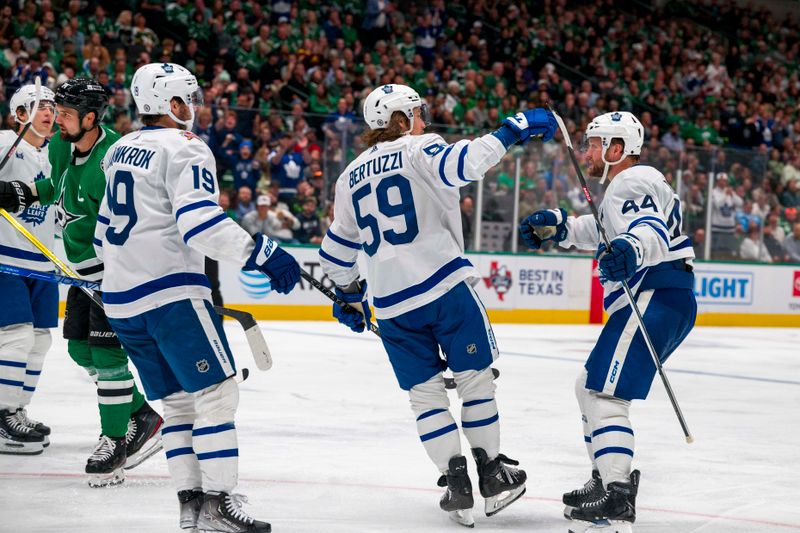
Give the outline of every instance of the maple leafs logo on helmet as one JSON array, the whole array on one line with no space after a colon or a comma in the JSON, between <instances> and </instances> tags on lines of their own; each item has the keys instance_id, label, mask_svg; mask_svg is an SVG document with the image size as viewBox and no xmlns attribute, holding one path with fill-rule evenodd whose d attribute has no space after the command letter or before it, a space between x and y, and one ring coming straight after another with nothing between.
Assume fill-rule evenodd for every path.
<instances>
[{"instance_id":1,"label":"maple leafs logo on helmet","mask_svg":"<svg viewBox=\"0 0 800 533\"><path fill-rule=\"evenodd\" d=\"M169 73L170 74L174 73L174 69L173 66L168 63L164 63L161 67L164 71L165 73Z\"/></svg>"},{"instance_id":2,"label":"maple leafs logo on helmet","mask_svg":"<svg viewBox=\"0 0 800 533\"><path fill-rule=\"evenodd\" d=\"M618 112L613 112L615 113L611 114L611 120L617 122L621 121L622 115Z\"/></svg>"},{"instance_id":3,"label":"maple leafs logo on helmet","mask_svg":"<svg viewBox=\"0 0 800 533\"><path fill-rule=\"evenodd\" d=\"M393 87L390 85L386 85L381 88L381 89L385 94L389 94L393 92Z\"/></svg>"},{"instance_id":4,"label":"maple leafs logo on helmet","mask_svg":"<svg viewBox=\"0 0 800 533\"><path fill-rule=\"evenodd\" d=\"M364 101L363 110L364 120L371 129L380 129L389 125L391 117L394 112L402 112L411 122L414 118L413 110L419 107L423 108L423 119L428 125L427 107L417 92L410 87L398 84L387 84L372 90Z\"/></svg>"}]
</instances>

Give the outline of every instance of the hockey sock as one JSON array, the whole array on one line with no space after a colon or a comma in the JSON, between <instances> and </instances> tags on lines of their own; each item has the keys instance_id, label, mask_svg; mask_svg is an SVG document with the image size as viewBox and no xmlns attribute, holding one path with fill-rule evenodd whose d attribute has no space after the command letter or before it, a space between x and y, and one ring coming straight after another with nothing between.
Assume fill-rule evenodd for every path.
<instances>
[{"instance_id":1,"label":"hockey sock","mask_svg":"<svg viewBox=\"0 0 800 533\"><path fill-rule=\"evenodd\" d=\"M135 388L133 376L127 365L127 359L123 351L119 348L93 347L91 349L98 375L97 389L98 401L101 422L102 434L111 437L121 437L126 434L131 413L131 405Z\"/></svg>"},{"instance_id":2,"label":"hockey sock","mask_svg":"<svg viewBox=\"0 0 800 533\"><path fill-rule=\"evenodd\" d=\"M589 409L591 413L590 419L592 427L592 446L596 463L605 487L610 483L615 482L628 483L634 451L634 435L628 415L630 402L592 391Z\"/></svg>"},{"instance_id":3,"label":"hockey sock","mask_svg":"<svg viewBox=\"0 0 800 533\"><path fill-rule=\"evenodd\" d=\"M494 396L495 386L491 369L488 368L480 371L473 370L454 373L459 395L462 399L461 421L464 434L469 442L472 449L479 448L484 450L490 460L494 459L499 453L500 431L498 410Z\"/></svg>"},{"instance_id":4,"label":"hockey sock","mask_svg":"<svg viewBox=\"0 0 800 533\"><path fill-rule=\"evenodd\" d=\"M202 476L199 462L193 448L193 440L192 433L196 416L194 395L186 392L179 392L166 397L162 401L164 408L164 426L162 430L162 443L166 454L168 469L178 491L185 490L191 490L202 486Z\"/></svg>"},{"instance_id":5,"label":"hockey sock","mask_svg":"<svg viewBox=\"0 0 800 533\"><path fill-rule=\"evenodd\" d=\"M239 398L238 386L234 378L229 378L224 381L195 393L195 409L197 416L192 433L192 446L199 462L202 475L202 489L207 492L223 492L230 493L238 483L238 443L234 420Z\"/></svg>"},{"instance_id":6,"label":"hockey sock","mask_svg":"<svg viewBox=\"0 0 800 533\"><path fill-rule=\"evenodd\" d=\"M92 354L87 341L75 340L68 340L68 352L71 358L80 366L85 369L91 377L94 373L95 366L92 358Z\"/></svg>"},{"instance_id":7,"label":"hockey sock","mask_svg":"<svg viewBox=\"0 0 800 533\"><path fill-rule=\"evenodd\" d=\"M447 471L450 458L461 454L460 437L457 426L449 410L449 400L445 389L443 375L439 373L426 382L414 386L409 392L412 410L416 416L416 422L419 435L425 450L440 472Z\"/></svg>"},{"instance_id":8,"label":"hockey sock","mask_svg":"<svg viewBox=\"0 0 800 533\"><path fill-rule=\"evenodd\" d=\"M586 369L582 369L575 383L575 392L579 407L581 416L583 431L583 438L593 470L597 469L592 442L592 427L588 418L587 403L590 399L590 391L585 388L587 373Z\"/></svg>"},{"instance_id":9,"label":"hockey sock","mask_svg":"<svg viewBox=\"0 0 800 533\"><path fill-rule=\"evenodd\" d=\"M45 356L52 343L51 335L49 329L41 328L36 328L33 330L34 336L34 344L29 354L25 370L25 377L20 404L21 408L30 404L33 394L36 390L43 366Z\"/></svg>"},{"instance_id":10,"label":"hockey sock","mask_svg":"<svg viewBox=\"0 0 800 533\"><path fill-rule=\"evenodd\" d=\"M34 344L33 329L30 323L17 324L0 328L0 408L15 410L21 406L22 392L25 381L25 372L28 356Z\"/></svg>"}]
</instances>

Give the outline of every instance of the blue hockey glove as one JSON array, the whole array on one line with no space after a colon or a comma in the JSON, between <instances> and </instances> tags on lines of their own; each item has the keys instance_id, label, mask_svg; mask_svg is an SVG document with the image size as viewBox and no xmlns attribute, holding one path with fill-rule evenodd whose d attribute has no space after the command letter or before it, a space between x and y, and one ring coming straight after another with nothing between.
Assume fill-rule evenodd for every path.
<instances>
[{"instance_id":1,"label":"blue hockey glove","mask_svg":"<svg viewBox=\"0 0 800 533\"><path fill-rule=\"evenodd\" d=\"M525 145L531 137L540 135L543 142L549 141L553 136L558 127L557 123L552 113L548 110L540 108L520 112L513 116L505 118L500 128L493 133L503 144L506 149L513 144Z\"/></svg>"},{"instance_id":2,"label":"blue hockey glove","mask_svg":"<svg viewBox=\"0 0 800 533\"><path fill-rule=\"evenodd\" d=\"M567 235L567 229L566 224L567 214L564 209L541 210L530 215L521 222L519 228L520 235L528 247L535 250L539 249L544 241L552 240L557 243L566 239Z\"/></svg>"},{"instance_id":3,"label":"blue hockey glove","mask_svg":"<svg viewBox=\"0 0 800 533\"><path fill-rule=\"evenodd\" d=\"M259 233L256 237L255 247L242 270L259 270L270 278L272 289L281 294L286 294L290 292L300 279L300 267L295 258L283 250L271 238Z\"/></svg>"},{"instance_id":4,"label":"blue hockey glove","mask_svg":"<svg viewBox=\"0 0 800 533\"><path fill-rule=\"evenodd\" d=\"M366 295L367 287L367 281L355 283L355 292L347 292L339 287L334 288L337 296L349 304L356 311L348 311L334 302L333 306L333 316L341 323L345 325L355 332L363 332L367 323L371 321L371 313Z\"/></svg>"},{"instance_id":5,"label":"blue hockey glove","mask_svg":"<svg viewBox=\"0 0 800 533\"><path fill-rule=\"evenodd\" d=\"M611 249L607 250L605 244L601 242L596 255L601 276L601 282L608 281L620 282L631 278L643 262L643 250L640 239L630 234L622 234L611 241Z\"/></svg>"}]
</instances>

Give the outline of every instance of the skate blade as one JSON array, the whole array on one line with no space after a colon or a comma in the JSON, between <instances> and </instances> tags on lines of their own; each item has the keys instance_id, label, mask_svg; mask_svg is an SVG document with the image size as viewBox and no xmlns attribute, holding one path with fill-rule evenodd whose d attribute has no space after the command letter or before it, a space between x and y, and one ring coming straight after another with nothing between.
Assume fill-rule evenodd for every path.
<instances>
[{"instance_id":1,"label":"skate blade","mask_svg":"<svg viewBox=\"0 0 800 533\"><path fill-rule=\"evenodd\" d=\"M463 526L470 528L474 528L474 520L471 509L462 509L464 510L451 511L448 513L451 520L452 520Z\"/></svg>"},{"instance_id":2,"label":"skate blade","mask_svg":"<svg viewBox=\"0 0 800 533\"><path fill-rule=\"evenodd\" d=\"M45 448L49 446L50 444L49 436L44 436L44 439L42 444L43 448Z\"/></svg>"},{"instance_id":3,"label":"skate blade","mask_svg":"<svg viewBox=\"0 0 800 533\"><path fill-rule=\"evenodd\" d=\"M564 509L564 518L568 520L572 521L573 519L571 515L572 511L576 509L576 507L566 505Z\"/></svg>"},{"instance_id":4,"label":"skate blade","mask_svg":"<svg viewBox=\"0 0 800 533\"><path fill-rule=\"evenodd\" d=\"M599 520L595 522L586 522L577 520L574 522L585 524L585 527L573 529L569 529L569 533L633 533L632 523L628 522L617 521Z\"/></svg>"},{"instance_id":5,"label":"skate blade","mask_svg":"<svg viewBox=\"0 0 800 533\"><path fill-rule=\"evenodd\" d=\"M123 483L125 479L124 471L121 467L108 474L89 474L88 483L91 488L101 488L119 485Z\"/></svg>"},{"instance_id":6,"label":"skate blade","mask_svg":"<svg viewBox=\"0 0 800 533\"><path fill-rule=\"evenodd\" d=\"M141 449L131 456L127 458L124 467L125 470L129 470L134 468L158 452L162 449L161 435L158 433L145 442Z\"/></svg>"},{"instance_id":7,"label":"skate blade","mask_svg":"<svg viewBox=\"0 0 800 533\"><path fill-rule=\"evenodd\" d=\"M0 454L17 455L37 455L43 453L43 446L41 442L26 443L16 442L9 442L7 441L0 444Z\"/></svg>"},{"instance_id":8,"label":"skate blade","mask_svg":"<svg viewBox=\"0 0 800 533\"><path fill-rule=\"evenodd\" d=\"M492 496L485 499L485 512L486 516L492 516L498 513L525 494L526 490L525 484L509 491L505 491L495 496Z\"/></svg>"}]
</instances>

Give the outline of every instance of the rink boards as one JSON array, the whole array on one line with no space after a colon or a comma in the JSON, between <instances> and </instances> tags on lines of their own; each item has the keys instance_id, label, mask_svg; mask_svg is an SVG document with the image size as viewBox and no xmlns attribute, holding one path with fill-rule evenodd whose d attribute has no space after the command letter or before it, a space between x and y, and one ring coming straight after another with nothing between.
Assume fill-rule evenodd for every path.
<instances>
[{"instance_id":1,"label":"rink boards","mask_svg":"<svg viewBox=\"0 0 800 533\"><path fill-rule=\"evenodd\" d=\"M576 324L600 323L606 318L602 310L602 292L591 257L568 255L470 253L466 255L480 272L481 279L475 286L493 321L499 323L543 323ZM765 265L745 263L699 262L695 266L695 291L699 305L698 325L731 326L769 326L800 327L800 265ZM275 320L325 320L331 317L330 301L304 281L289 296L271 292L267 278L260 274L240 271L234 264L221 262L219 270L222 294L226 305L249 311L258 319ZM322 273L316 247L287 246L305 270L331 288L332 284Z\"/></svg>"}]
</instances>

